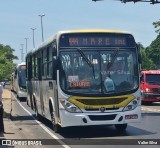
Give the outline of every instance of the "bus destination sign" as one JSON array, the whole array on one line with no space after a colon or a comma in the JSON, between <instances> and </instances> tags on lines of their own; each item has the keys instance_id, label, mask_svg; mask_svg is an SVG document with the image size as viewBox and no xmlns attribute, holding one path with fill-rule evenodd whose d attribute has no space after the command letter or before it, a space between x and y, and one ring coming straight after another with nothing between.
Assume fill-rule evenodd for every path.
<instances>
[{"instance_id":1,"label":"bus destination sign","mask_svg":"<svg viewBox=\"0 0 160 148\"><path fill-rule=\"evenodd\" d=\"M104 37L86 37L88 38L84 37L78 37L72 38L72 37L68 39L69 41L69 46L107 46L111 45L120 46L124 46L126 45L126 41L125 38L117 38L109 37L111 38L107 37L106 38Z\"/></svg>"},{"instance_id":2,"label":"bus destination sign","mask_svg":"<svg viewBox=\"0 0 160 148\"><path fill-rule=\"evenodd\" d=\"M26 65L23 65L19 68L22 69L26 69Z\"/></svg>"},{"instance_id":3,"label":"bus destination sign","mask_svg":"<svg viewBox=\"0 0 160 148\"><path fill-rule=\"evenodd\" d=\"M103 35L93 34L76 34L77 35L71 34L63 35L62 35L60 39L60 46L63 47L120 47L133 46L134 41L132 37L131 39L131 36L125 35L114 35L116 34L109 35L101 34Z\"/></svg>"}]
</instances>

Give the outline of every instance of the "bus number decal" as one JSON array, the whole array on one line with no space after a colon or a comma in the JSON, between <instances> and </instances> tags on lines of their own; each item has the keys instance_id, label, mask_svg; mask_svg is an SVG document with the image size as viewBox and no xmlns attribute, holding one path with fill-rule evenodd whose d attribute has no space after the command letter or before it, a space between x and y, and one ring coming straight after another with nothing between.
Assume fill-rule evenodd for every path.
<instances>
[{"instance_id":1,"label":"bus number decal","mask_svg":"<svg viewBox=\"0 0 160 148\"><path fill-rule=\"evenodd\" d=\"M73 87L89 87L90 86L90 82L86 81L81 81L83 82L70 82L70 86Z\"/></svg>"}]
</instances>

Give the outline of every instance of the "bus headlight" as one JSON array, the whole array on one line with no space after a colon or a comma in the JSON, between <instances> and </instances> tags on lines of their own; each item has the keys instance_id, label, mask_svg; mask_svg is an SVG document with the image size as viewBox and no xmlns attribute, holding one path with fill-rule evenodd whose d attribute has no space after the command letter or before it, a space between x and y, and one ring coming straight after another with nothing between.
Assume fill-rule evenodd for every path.
<instances>
[{"instance_id":1,"label":"bus headlight","mask_svg":"<svg viewBox=\"0 0 160 148\"><path fill-rule=\"evenodd\" d=\"M138 98L133 100L122 110L124 111L128 111L133 110L138 106L140 99L141 98Z\"/></svg>"},{"instance_id":2,"label":"bus headlight","mask_svg":"<svg viewBox=\"0 0 160 148\"><path fill-rule=\"evenodd\" d=\"M60 99L60 102L65 109L66 110L69 112L75 113L79 113L82 112L78 107L68 101L64 99Z\"/></svg>"},{"instance_id":3,"label":"bus headlight","mask_svg":"<svg viewBox=\"0 0 160 148\"><path fill-rule=\"evenodd\" d=\"M148 88L145 89L146 92L150 92L151 90Z\"/></svg>"}]
</instances>

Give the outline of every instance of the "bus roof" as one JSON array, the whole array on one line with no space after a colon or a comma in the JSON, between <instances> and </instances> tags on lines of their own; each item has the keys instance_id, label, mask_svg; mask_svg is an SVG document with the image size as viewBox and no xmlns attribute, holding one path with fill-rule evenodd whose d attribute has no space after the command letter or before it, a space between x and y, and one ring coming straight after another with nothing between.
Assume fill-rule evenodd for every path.
<instances>
[{"instance_id":1,"label":"bus roof","mask_svg":"<svg viewBox=\"0 0 160 148\"><path fill-rule=\"evenodd\" d=\"M141 73L146 74L160 74L160 70L145 70L141 71Z\"/></svg>"},{"instance_id":2,"label":"bus roof","mask_svg":"<svg viewBox=\"0 0 160 148\"><path fill-rule=\"evenodd\" d=\"M17 68L18 68L23 65L27 65L25 64L27 63L23 62L19 64L18 63Z\"/></svg>"},{"instance_id":3,"label":"bus roof","mask_svg":"<svg viewBox=\"0 0 160 148\"><path fill-rule=\"evenodd\" d=\"M22 65L26 65L26 63L24 62L20 63L19 62L18 66Z\"/></svg>"},{"instance_id":4,"label":"bus roof","mask_svg":"<svg viewBox=\"0 0 160 148\"><path fill-rule=\"evenodd\" d=\"M119 30L105 29L81 29L77 30L70 30L60 31L56 34L70 33L93 33L91 32L96 33L125 33L129 34L130 33L125 31Z\"/></svg>"}]
</instances>

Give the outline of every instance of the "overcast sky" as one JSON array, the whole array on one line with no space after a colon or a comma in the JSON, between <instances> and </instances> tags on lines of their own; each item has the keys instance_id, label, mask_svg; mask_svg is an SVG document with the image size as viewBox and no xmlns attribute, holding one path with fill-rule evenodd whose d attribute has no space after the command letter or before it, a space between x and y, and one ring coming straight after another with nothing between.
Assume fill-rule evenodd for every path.
<instances>
[{"instance_id":1,"label":"overcast sky","mask_svg":"<svg viewBox=\"0 0 160 148\"><path fill-rule=\"evenodd\" d=\"M0 44L9 45L16 50L14 54L18 56L19 60L15 62L20 64L21 60L21 44L24 44L24 57L26 53L26 46L24 38L28 37L28 52L33 48L33 44L32 31L30 28L36 28L35 33L35 45L37 46L42 42L41 33L41 24L39 14L45 14L45 17L43 17L44 37L45 40L60 30L81 29L110 29L123 30L131 32L134 36L137 42L141 42L144 47L149 46L152 41L157 37L154 27L152 23L160 20L160 4L154 5L147 3L138 3L134 4L133 2L125 4L118 1L112 0L106 0L98 2L92 2L92 0L1 0L0 7Z\"/></svg>"}]
</instances>

